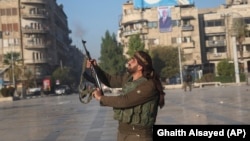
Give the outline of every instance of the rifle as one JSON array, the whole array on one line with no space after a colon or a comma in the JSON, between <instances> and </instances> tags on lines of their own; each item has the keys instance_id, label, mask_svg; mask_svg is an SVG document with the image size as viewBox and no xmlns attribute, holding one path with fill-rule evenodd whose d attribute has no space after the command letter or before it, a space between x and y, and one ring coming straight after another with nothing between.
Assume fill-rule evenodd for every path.
<instances>
[{"instance_id":1,"label":"rifle","mask_svg":"<svg viewBox=\"0 0 250 141\"><path fill-rule=\"evenodd\" d=\"M86 57L85 56L84 58L82 71L81 80L79 87L79 98L81 102L85 104L86 103L87 103L92 99L92 95L91 94L94 90L95 89L90 90L86 87L87 86L82 84L82 80L84 79L83 76L85 70L86 62L86 58L87 56L87 59L92 60L92 59L89 52L86 47L86 41L82 40L82 42L84 49L86 53ZM93 65L94 65L93 62L91 62L92 64L90 68L93 76L94 78L95 83L94 84L96 88L99 88L103 96L103 92L100 81L98 77L95 69ZM88 93L89 95L87 102L83 101L83 100L86 96Z\"/></svg>"}]
</instances>

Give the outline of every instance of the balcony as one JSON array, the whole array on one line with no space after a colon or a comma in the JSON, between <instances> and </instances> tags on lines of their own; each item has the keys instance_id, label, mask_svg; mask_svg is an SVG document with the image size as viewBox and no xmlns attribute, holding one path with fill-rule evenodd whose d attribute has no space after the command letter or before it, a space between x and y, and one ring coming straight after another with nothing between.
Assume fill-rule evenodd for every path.
<instances>
[{"instance_id":1,"label":"balcony","mask_svg":"<svg viewBox=\"0 0 250 141\"><path fill-rule=\"evenodd\" d=\"M209 53L211 52L207 53L207 60L217 60L226 59L227 58L227 54L225 52L221 53Z\"/></svg>"},{"instance_id":2,"label":"balcony","mask_svg":"<svg viewBox=\"0 0 250 141\"><path fill-rule=\"evenodd\" d=\"M122 32L123 36L129 36L137 34L148 34L148 29L146 28L142 28L142 29L128 30Z\"/></svg>"},{"instance_id":3,"label":"balcony","mask_svg":"<svg viewBox=\"0 0 250 141\"><path fill-rule=\"evenodd\" d=\"M44 59L34 60L32 59L24 60L25 65L26 64L36 64L47 63L49 60L45 58Z\"/></svg>"},{"instance_id":4,"label":"balcony","mask_svg":"<svg viewBox=\"0 0 250 141\"><path fill-rule=\"evenodd\" d=\"M27 33L31 34L36 33L49 33L49 28L42 28L40 29L27 27L23 27L22 29L22 33L27 34Z\"/></svg>"},{"instance_id":5,"label":"balcony","mask_svg":"<svg viewBox=\"0 0 250 141\"><path fill-rule=\"evenodd\" d=\"M142 18L141 12L139 10L137 11L132 11L134 12L129 14L123 15L123 16L120 22L121 22L122 25L131 23L132 22L133 23L138 22L136 23L140 22L140 21Z\"/></svg>"},{"instance_id":6,"label":"balcony","mask_svg":"<svg viewBox=\"0 0 250 141\"><path fill-rule=\"evenodd\" d=\"M47 14L22 14L22 18L25 19L47 19L48 18Z\"/></svg>"},{"instance_id":7,"label":"balcony","mask_svg":"<svg viewBox=\"0 0 250 141\"><path fill-rule=\"evenodd\" d=\"M243 58L249 58L250 56L250 51L244 51L243 54ZM240 58L240 55L237 56Z\"/></svg>"},{"instance_id":8,"label":"balcony","mask_svg":"<svg viewBox=\"0 0 250 141\"><path fill-rule=\"evenodd\" d=\"M51 44L33 44L29 43L25 45L24 44L25 49L38 49L49 48L47 47Z\"/></svg>"},{"instance_id":9,"label":"balcony","mask_svg":"<svg viewBox=\"0 0 250 141\"><path fill-rule=\"evenodd\" d=\"M214 27L205 27L205 34L213 34L216 33L214 34L221 33L225 33L226 31L224 26L218 26Z\"/></svg>"},{"instance_id":10,"label":"balcony","mask_svg":"<svg viewBox=\"0 0 250 141\"><path fill-rule=\"evenodd\" d=\"M206 43L206 47L215 47L222 46L226 46L226 41L224 40L207 40Z\"/></svg>"},{"instance_id":11,"label":"balcony","mask_svg":"<svg viewBox=\"0 0 250 141\"><path fill-rule=\"evenodd\" d=\"M192 25L183 25L182 27L182 31L193 31L194 30L194 26Z\"/></svg>"},{"instance_id":12,"label":"balcony","mask_svg":"<svg viewBox=\"0 0 250 141\"><path fill-rule=\"evenodd\" d=\"M244 41L243 42L244 45L247 44L245 45L250 44L250 37L246 37Z\"/></svg>"},{"instance_id":13,"label":"balcony","mask_svg":"<svg viewBox=\"0 0 250 141\"><path fill-rule=\"evenodd\" d=\"M46 4L46 0L21 0L21 3L26 4Z\"/></svg>"},{"instance_id":14,"label":"balcony","mask_svg":"<svg viewBox=\"0 0 250 141\"><path fill-rule=\"evenodd\" d=\"M181 44L181 48L194 48L194 42L192 41L190 42L182 42Z\"/></svg>"}]
</instances>

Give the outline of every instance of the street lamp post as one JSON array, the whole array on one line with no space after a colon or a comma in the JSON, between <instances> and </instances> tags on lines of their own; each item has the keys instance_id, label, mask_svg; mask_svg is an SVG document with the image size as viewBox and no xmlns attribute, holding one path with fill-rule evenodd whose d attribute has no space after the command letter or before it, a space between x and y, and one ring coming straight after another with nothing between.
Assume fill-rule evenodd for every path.
<instances>
[{"instance_id":1,"label":"street lamp post","mask_svg":"<svg viewBox=\"0 0 250 141\"><path fill-rule=\"evenodd\" d=\"M181 84L183 84L183 80L182 67L181 52L181 46L182 40L181 31L180 27L181 29L181 22L179 21L178 25L179 25L178 29L179 27L178 31L179 29L179 34L178 49L178 54L179 64L179 68L180 78Z\"/></svg>"},{"instance_id":2,"label":"street lamp post","mask_svg":"<svg viewBox=\"0 0 250 141\"><path fill-rule=\"evenodd\" d=\"M180 74L181 85L182 83L183 85L183 78L182 69L181 56L181 48L180 50L181 46L179 44L178 48L178 52L179 62L179 66L180 70L179 68Z\"/></svg>"},{"instance_id":3,"label":"street lamp post","mask_svg":"<svg viewBox=\"0 0 250 141\"><path fill-rule=\"evenodd\" d=\"M14 49L14 45L12 42L11 44L9 39L11 39L9 37L10 33L9 32L5 32L5 35L9 36L8 37L8 46L11 47L11 63L12 75L12 79L13 87L16 88L15 81L15 74L14 59L14 55L13 57Z\"/></svg>"},{"instance_id":4,"label":"street lamp post","mask_svg":"<svg viewBox=\"0 0 250 141\"><path fill-rule=\"evenodd\" d=\"M234 61L235 75L235 79L237 84L241 83L240 82L239 71L238 61L237 48L236 43L236 39L235 34L232 38L233 43Z\"/></svg>"},{"instance_id":5,"label":"street lamp post","mask_svg":"<svg viewBox=\"0 0 250 141\"><path fill-rule=\"evenodd\" d=\"M235 83L238 84L240 83L239 70L239 64L238 64L239 62L237 52L236 36L236 32L234 28L233 30L234 27L230 27L231 29L232 42L233 54L234 62L235 78ZM243 16L236 12L229 12L231 13L222 14L221 16L227 19L227 18L232 17L232 19L234 18L233 15L235 14L241 17L240 18L242 18L242 17ZM227 23L228 25L228 22Z\"/></svg>"},{"instance_id":6,"label":"street lamp post","mask_svg":"<svg viewBox=\"0 0 250 141\"><path fill-rule=\"evenodd\" d=\"M11 55L12 67L12 76L14 89L16 85L15 84L15 69L14 64L15 66L14 61L13 53L14 49L14 45L12 45L12 51Z\"/></svg>"}]
</instances>

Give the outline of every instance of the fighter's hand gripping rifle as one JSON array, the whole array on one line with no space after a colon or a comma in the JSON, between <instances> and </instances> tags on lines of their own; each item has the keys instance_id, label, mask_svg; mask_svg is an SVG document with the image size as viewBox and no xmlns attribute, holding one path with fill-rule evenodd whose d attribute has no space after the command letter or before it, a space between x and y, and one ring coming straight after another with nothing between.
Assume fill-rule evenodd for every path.
<instances>
[{"instance_id":1,"label":"fighter's hand gripping rifle","mask_svg":"<svg viewBox=\"0 0 250 141\"><path fill-rule=\"evenodd\" d=\"M84 85L84 87L83 85L82 82L84 74L86 63L86 59L91 60L93 59L91 57L89 51L87 49L85 43L86 45L86 41L82 40L82 42L84 49L86 53L86 57L84 57L83 66L82 70L83 70L81 77L81 80L79 88L79 98L81 102L85 104L86 103L87 103L92 99L92 95L91 94L94 90L95 89L91 89L87 88L85 84ZM103 95L103 92L100 81L98 77L95 69L93 65L94 65L92 60L92 62L90 63L92 63L90 67L92 75L91 78L93 77L94 79L94 84L96 88L100 88L99 89ZM83 99L88 95L89 95L88 100L85 102ZM83 86L83 88L81 88L82 86Z\"/></svg>"}]
</instances>

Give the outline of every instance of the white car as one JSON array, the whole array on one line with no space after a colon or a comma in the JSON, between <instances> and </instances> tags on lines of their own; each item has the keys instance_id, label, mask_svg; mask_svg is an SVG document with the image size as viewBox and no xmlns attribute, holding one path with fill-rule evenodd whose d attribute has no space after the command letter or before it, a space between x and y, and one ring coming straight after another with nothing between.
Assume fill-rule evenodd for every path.
<instances>
[{"instance_id":1,"label":"white car","mask_svg":"<svg viewBox=\"0 0 250 141\"><path fill-rule=\"evenodd\" d=\"M60 85L62 86L57 86L59 87L55 88L55 94L60 94L58 95L65 94L69 94L70 92L70 87L67 85Z\"/></svg>"},{"instance_id":2,"label":"white car","mask_svg":"<svg viewBox=\"0 0 250 141\"><path fill-rule=\"evenodd\" d=\"M41 88L40 87L36 87L34 88L30 88L28 89L28 93L33 94L37 94L41 92Z\"/></svg>"}]
</instances>

